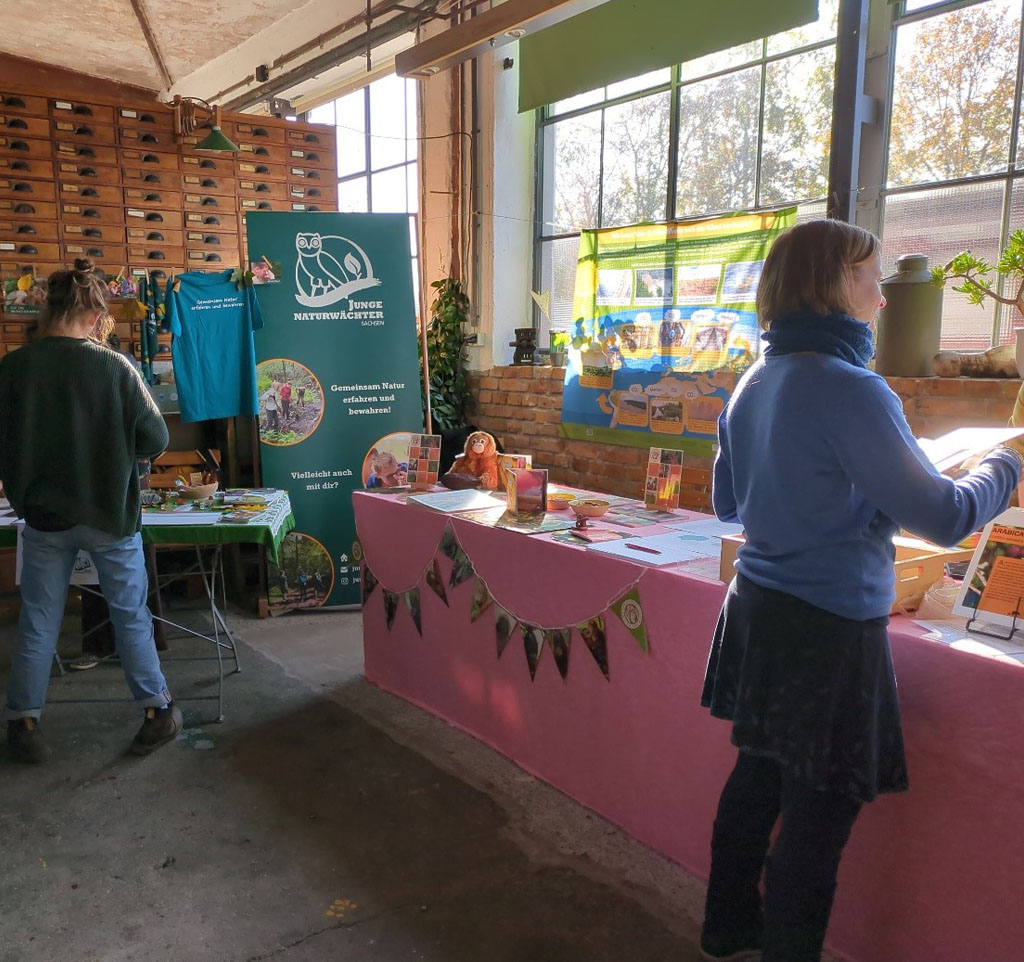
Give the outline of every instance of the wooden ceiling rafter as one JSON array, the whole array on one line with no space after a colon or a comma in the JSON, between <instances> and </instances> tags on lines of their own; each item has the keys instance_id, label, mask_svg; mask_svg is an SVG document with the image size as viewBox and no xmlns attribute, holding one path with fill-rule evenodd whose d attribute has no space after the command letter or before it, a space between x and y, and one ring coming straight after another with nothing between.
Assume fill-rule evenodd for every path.
<instances>
[{"instance_id":1,"label":"wooden ceiling rafter","mask_svg":"<svg viewBox=\"0 0 1024 962\"><path fill-rule=\"evenodd\" d=\"M145 10L142 5L142 0L130 0L130 4L142 31L154 63L167 89L172 87L174 82L165 63L157 42L155 35Z\"/></svg>"}]
</instances>

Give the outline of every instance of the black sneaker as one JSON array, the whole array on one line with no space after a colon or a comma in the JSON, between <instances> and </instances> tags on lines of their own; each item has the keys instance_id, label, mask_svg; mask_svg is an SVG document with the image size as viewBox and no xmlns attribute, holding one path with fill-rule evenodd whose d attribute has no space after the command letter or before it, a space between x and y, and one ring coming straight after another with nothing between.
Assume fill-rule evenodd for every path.
<instances>
[{"instance_id":1,"label":"black sneaker","mask_svg":"<svg viewBox=\"0 0 1024 962\"><path fill-rule=\"evenodd\" d=\"M181 712L172 701L165 708L147 708L144 721L130 747L131 752L138 755L147 755L174 738L183 728L183 717Z\"/></svg>"},{"instance_id":2,"label":"black sneaker","mask_svg":"<svg viewBox=\"0 0 1024 962\"><path fill-rule=\"evenodd\" d=\"M701 958L707 962L752 962L760 959L762 954L760 946L756 944L756 939L746 938L718 938L702 935L699 946Z\"/></svg>"},{"instance_id":3,"label":"black sneaker","mask_svg":"<svg viewBox=\"0 0 1024 962\"><path fill-rule=\"evenodd\" d=\"M24 763L35 764L45 761L52 753L51 749L46 744L36 718L27 717L8 721L7 739L10 754L13 759Z\"/></svg>"}]
</instances>

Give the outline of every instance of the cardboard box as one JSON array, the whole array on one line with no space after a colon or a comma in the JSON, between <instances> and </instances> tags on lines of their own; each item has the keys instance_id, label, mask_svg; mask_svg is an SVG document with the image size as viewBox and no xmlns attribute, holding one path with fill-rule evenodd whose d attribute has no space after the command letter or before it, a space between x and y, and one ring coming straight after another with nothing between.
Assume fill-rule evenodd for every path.
<instances>
[{"instance_id":1,"label":"cardboard box","mask_svg":"<svg viewBox=\"0 0 1024 962\"><path fill-rule=\"evenodd\" d=\"M901 605L915 607L914 601L943 576L945 563L970 560L974 550L958 548L946 549L919 539L898 536L894 541L896 556L894 571L896 598L891 613L898 613L902 610ZM722 546L719 578L723 583L730 583L735 573L734 564L739 546L745 541L743 535L726 535L721 538Z\"/></svg>"}]
</instances>

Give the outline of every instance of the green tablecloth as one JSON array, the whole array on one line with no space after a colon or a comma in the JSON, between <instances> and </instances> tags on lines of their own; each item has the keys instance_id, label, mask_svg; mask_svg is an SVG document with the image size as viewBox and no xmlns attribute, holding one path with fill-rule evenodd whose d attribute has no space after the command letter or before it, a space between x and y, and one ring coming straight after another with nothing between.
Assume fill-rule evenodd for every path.
<instances>
[{"instance_id":1,"label":"green tablecloth","mask_svg":"<svg viewBox=\"0 0 1024 962\"><path fill-rule=\"evenodd\" d=\"M268 506L264 511L255 514L247 524L234 524L222 522L205 525L155 525L146 523L147 512L143 513L142 537L145 544L162 545L174 544L203 545L234 543L256 544L264 547L273 561L277 561L279 547L285 536L296 527L287 492L268 497ZM16 547L17 531L15 526L0 527L0 547Z\"/></svg>"}]
</instances>

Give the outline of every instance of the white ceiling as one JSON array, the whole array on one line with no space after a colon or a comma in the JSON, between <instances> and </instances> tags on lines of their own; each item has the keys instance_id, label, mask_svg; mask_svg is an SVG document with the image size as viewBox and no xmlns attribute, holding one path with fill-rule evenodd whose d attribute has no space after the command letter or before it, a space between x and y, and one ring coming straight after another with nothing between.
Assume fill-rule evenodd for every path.
<instances>
[{"instance_id":1,"label":"white ceiling","mask_svg":"<svg viewBox=\"0 0 1024 962\"><path fill-rule=\"evenodd\" d=\"M271 80L334 47L361 35L366 30L363 22L321 44L312 43L322 34L366 12L366 0L133 0L92 0L87 4L71 4L63 0L19 0L17 15L5 18L0 35L0 52L162 92L211 98L237 84L263 63L271 67ZM323 85L335 84L366 71L365 58L360 57L324 76ZM133 6L137 6L146 20L170 81L166 81L152 54ZM384 60L413 41L411 34L404 43L390 43L380 56ZM313 48L274 67L275 60L307 44ZM319 79L300 84L302 97L314 96ZM218 99L227 101L245 91L243 86ZM374 0L374 9L382 8L382 0Z\"/></svg>"}]
</instances>

